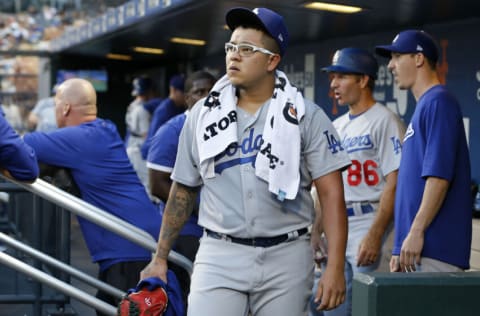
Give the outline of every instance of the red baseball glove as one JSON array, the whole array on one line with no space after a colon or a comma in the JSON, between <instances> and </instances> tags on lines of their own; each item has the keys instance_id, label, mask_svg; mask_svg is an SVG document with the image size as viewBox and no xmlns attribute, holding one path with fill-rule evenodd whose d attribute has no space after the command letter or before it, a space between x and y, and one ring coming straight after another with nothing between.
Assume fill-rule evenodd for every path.
<instances>
[{"instance_id":1,"label":"red baseball glove","mask_svg":"<svg viewBox=\"0 0 480 316\"><path fill-rule=\"evenodd\" d=\"M124 296L124 297L119 304L117 316L161 316L165 312L168 302L168 297L166 291L162 287L158 287L152 290L151 290L146 286L137 291L131 292Z\"/></svg>"}]
</instances>

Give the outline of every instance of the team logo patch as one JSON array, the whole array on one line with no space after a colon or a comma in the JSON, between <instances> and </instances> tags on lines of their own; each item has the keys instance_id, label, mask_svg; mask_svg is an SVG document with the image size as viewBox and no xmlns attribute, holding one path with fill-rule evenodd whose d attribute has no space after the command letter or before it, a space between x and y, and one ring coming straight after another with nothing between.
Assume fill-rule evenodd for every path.
<instances>
[{"instance_id":1,"label":"team logo patch","mask_svg":"<svg viewBox=\"0 0 480 316\"><path fill-rule=\"evenodd\" d=\"M297 113L296 109L293 104L294 103L289 102L288 101L283 109L283 113L285 120L293 124L298 125Z\"/></svg>"},{"instance_id":2,"label":"team logo patch","mask_svg":"<svg viewBox=\"0 0 480 316\"><path fill-rule=\"evenodd\" d=\"M333 154L335 154L340 151L343 151L344 149L342 146L341 142L335 138L334 134L331 133L327 130L326 129L323 133L325 136L329 145L328 148L332 153Z\"/></svg>"},{"instance_id":3,"label":"team logo patch","mask_svg":"<svg viewBox=\"0 0 480 316\"><path fill-rule=\"evenodd\" d=\"M340 51L337 50L334 55L332 60L332 64L335 65L339 64L338 63L338 60L340 56Z\"/></svg>"},{"instance_id":4,"label":"team logo patch","mask_svg":"<svg viewBox=\"0 0 480 316\"><path fill-rule=\"evenodd\" d=\"M393 149L395 154L400 154L402 146L402 145L399 138L395 137L391 137L390 139L391 139L393 145Z\"/></svg>"},{"instance_id":5,"label":"team logo patch","mask_svg":"<svg viewBox=\"0 0 480 316\"><path fill-rule=\"evenodd\" d=\"M407 141L406 140L414 135L414 130L412 124L410 123L407 128L404 138L403 142Z\"/></svg>"}]
</instances>

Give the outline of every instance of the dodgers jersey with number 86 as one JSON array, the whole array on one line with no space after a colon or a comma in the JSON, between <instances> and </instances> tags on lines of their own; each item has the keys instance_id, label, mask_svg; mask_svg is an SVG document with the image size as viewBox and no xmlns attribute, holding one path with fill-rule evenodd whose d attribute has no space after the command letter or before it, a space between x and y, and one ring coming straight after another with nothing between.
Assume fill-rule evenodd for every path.
<instances>
[{"instance_id":1,"label":"dodgers jersey with number 86","mask_svg":"<svg viewBox=\"0 0 480 316\"><path fill-rule=\"evenodd\" d=\"M345 189L345 201L352 202L368 201L372 202L379 201L385 182L385 175L399 168L401 153L401 140L405 130L404 125L396 115L383 105L377 103L368 110L356 116L351 116L348 112L332 122L340 137L340 142L344 150L349 154L352 164L347 170L342 173Z\"/></svg>"}]
</instances>

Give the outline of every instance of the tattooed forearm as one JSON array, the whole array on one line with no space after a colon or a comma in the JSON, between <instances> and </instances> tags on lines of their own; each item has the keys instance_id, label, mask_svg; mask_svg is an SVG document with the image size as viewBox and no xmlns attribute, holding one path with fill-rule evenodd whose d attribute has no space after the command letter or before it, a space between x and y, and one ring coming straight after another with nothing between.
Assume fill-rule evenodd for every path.
<instances>
[{"instance_id":1,"label":"tattooed forearm","mask_svg":"<svg viewBox=\"0 0 480 316\"><path fill-rule=\"evenodd\" d=\"M173 182L164 212L162 221L162 225L159 240L156 256L162 258L166 259L170 250L180 231L192 212L195 203L198 190L197 188L185 186L179 183Z\"/></svg>"}]
</instances>

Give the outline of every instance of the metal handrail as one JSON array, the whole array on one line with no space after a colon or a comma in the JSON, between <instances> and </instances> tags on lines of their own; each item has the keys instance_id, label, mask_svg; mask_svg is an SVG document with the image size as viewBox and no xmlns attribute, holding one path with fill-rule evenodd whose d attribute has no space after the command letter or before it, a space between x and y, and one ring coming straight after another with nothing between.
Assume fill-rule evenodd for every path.
<instances>
[{"instance_id":1,"label":"metal handrail","mask_svg":"<svg viewBox=\"0 0 480 316\"><path fill-rule=\"evenodd\" d=\"M144 231L135 226L72 195L52 185L41 179L38 179L32 184L21 182L2 176L2 177L47 200L69 211L109 230L135 243L152 252L156 251L157 244L153 237L149 235ZM182 267L191 275L193 267L192 262L184 256L174 251L169 252L168 260Z\"/></svg>"},{"instance_id":2,"label":"metal handrail","mask_svg":"<svg viewBox=\"0 0 480 316\"><path fill-rule=\"evenodd\" d=\"M81 271L70 266L29 246L10 237L4 233L0 232L0 241L9 246L21 251L25 253L33 258L37 259L51 266L69 274L77 279L86 283L96 288L108 293L117 298L122 298L126 293Z\"/></svg>"},{"instance_id":3,"label":"metal handrail","mask_svg":"<svg viewBox=\"0 0 480 316\"><path fill-rule=\"evenodd\" d=\"M155 252L157 244L153 237L143 230L72 195L40 179L31 184L17 181L6 177L0 174L2 178L53 203L62 208L86 219L133 242L150 251ZM99 311L109 315L116 315L117 311L115 307L84 292L40 270L30 266L7 254L0 252L0 262L18 271L22 272L47 285L77 299L82 302L93 307ZM35 258L71 274L72 276L116 297L122 297L124 293L118 289L93 278L88 275L22 243L15 240L0 232L0 239L6 243L25 252ZM191 275L193 266L191 260L172 250L169 255L168 260L182 267Z\"/></svg>"},{"instance_id":4,"label":"metal handrail","mask_svg":"<svg viewBox=\"0 0 480 316\"><path fill-rule=\"evenodd\" d=\"M36 280L41 282L72 297L73 297L82 302L93 307L97 310L101 312L112 316L117 315L117 308L81 290L75 288L71 285L62 281L19 260L3 252L0 252L0 262L9 267L28 275Z\"/></svg>"}]
</instances>

